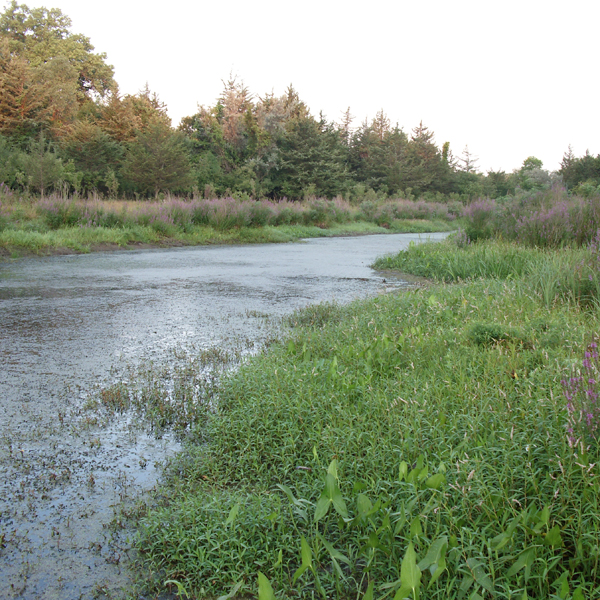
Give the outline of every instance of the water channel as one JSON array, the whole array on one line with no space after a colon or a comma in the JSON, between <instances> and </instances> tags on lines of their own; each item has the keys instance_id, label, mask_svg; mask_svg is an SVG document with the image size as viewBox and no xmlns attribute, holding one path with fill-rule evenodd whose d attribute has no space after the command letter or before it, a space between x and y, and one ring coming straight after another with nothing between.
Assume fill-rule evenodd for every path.
<instances>
[{"instance_id":1,"label":"water channel","mask_svg":"<svg viewBox=\"0 0 600 600\"><path fill-rule=\"evenodd\" d=\"M309 240L296 244L186 248L116 252L24 259L0 263L0 598L68 600L93 597L105 591L115 598L130 584L130 540L109 526L125 498L135 497L155 487L162 463L180 447L169 435L157 439L142 432L132 433L125 422L116 421L103 428L87 422L77 410L99 385L109 382L124 365L146 360L165 361L174 348L211 348L228 344L233 339L246 339L248 348L258 348L265 329L264 314L276 319L308 304L334 300L342 303L407 286L407 281L375 273L369 266L377 256L394 252L425 239L440 239L447 234L414 235L402 234Z\"/></svg>"}]
</instances>

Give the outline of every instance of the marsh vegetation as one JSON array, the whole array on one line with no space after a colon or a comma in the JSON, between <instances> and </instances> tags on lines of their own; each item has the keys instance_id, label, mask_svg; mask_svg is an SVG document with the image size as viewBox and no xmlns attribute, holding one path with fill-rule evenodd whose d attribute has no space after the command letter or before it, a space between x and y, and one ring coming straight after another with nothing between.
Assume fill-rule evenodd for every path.
<instances>
[{"instance_id":1,"label":"marsh vegetation","mask_svg":"<svg viewBox=\"0 0 600 600\"><path fill-rule=\"evenodd\" d=\"M304 310L291 316L292 329L279 341L219 379L216 403L202 407L204 423L192 427L188 446L167 468L162 500L140 523L141 571L154 578L156 589L172 588L183 597L409 598L586 598L599 594L598 509L598 330L598 249L594 239L543 248L495 239L472 241L461 233L446 242L414 246L375 265L430 277L430 286L342 305L329 304Z\"/></svg>"}]
</instances>

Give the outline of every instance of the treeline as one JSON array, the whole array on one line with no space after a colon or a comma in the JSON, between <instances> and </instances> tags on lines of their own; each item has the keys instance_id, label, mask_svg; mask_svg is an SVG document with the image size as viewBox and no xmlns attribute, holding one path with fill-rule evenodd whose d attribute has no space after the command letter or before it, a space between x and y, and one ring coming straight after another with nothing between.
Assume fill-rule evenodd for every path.
<instances>
[{"instance_id":1,"label":"treeline","mask_svg":"<svg viewBox=\"0 0 600 600\"><path fill-rule=\"evenodd\" d=\"M148 88L135 95L121 95L105 55L95 53L88 37L70 32L71 21L57 9L31 8L13 1L0 17L0 182L19 192L38 194L57 189L84 196L95 192L104 196L155 197L167 192L202 197L235 195L244 198L299 199L313 196L359 200L391 197L422 198L427 200L464 199L485 196L496 198L514 194L516 190L542 189L561 179L570 188L584 195L596 193L600 184L600 156L575 157L569 149L558 173L548 173L538 159L529 156L518 171L479 173L476 160L466 149L456 157L447 141L439 148L431 131L421 123L408 134L391 122L382 109L373 120L354 127L349 108L338 123L313 115L291 85L283 96L254 97L246 86L234 78L227 81L214 106L200 108L196 114L184 118L177 129L173 128L164 104Z\"/></svg>"}]
</instances>

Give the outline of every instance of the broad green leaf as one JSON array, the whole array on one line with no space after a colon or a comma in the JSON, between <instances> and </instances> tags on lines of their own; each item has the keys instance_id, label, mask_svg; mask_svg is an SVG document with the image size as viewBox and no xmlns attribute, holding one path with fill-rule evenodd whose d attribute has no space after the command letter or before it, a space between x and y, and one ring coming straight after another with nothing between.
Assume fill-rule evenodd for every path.
<instances>
[{"instance_id":1,"label":"broad green leaf","mask_svg":"<svg viewBox=\"0 0 600 600\"><path fill-rule=\"evenodd\" d=\"M432 586L435 582L443 573L446 569L446 561L444 557L440 558L438 563L436 563L437 567L433 573L429 583L428 588ZM434 565L433 564L432 569ZM431 568L430 571L431 573Z\"/></svg>"},{"instance_id":2,"label":"broad green leaf","mask_svg":"<svg viewBox=\"0 0 600 600\"><path fill-rule=\"evenodd\" d=\"M423 533L422 527L421 525L419 516L416 516L411 523L410 530L410 537L411 539L416 536L421 536Z\"/></svg>"},{"instance_id":3,"label":"broad green leaf","mask_svg":"<svg viewBox=\"0 0 600 600\"><path fill-rule=\"evenodd\" d=\"M408 587L411 591L412 589L415 600L418 596L421 577L421 571L418 566L416 560L416 555L412 541L409 545L401 565L401 571L400 580L403 587Z\"/></svg>"},{"instance_id":4,"label":"broad green leaf","mask_svg":"<svg viewBox=\"0 0 600 600\"><path fill-rule=\"evenodd\" d=\"M405 480L408 474L408 467L407 462L403 461L400 463L399 472L399 481Z\"/></svg>"},{"instance_id":5,"label":"broad green leaf","mask_svg":"<svg viewBox=\"0 0 600 600\"><path fill-rule=\"evenodd\" d=\"M560 533L560 529L559 525L555 525L546 535L544 539L544 544L552 547L553 548L558 548L562 547L563 543L562 537Z\"/></svg>"},{"instance_id":6,"label":"broad green leaf","mask_svg":"<svg viewBox=\"0 0 600 600\"><path fill-rule=\"evenodd\" d=\"M226 595L218 597L217 600L230 600L235 597L235 596L237 592L240 588L242 586L243 582L237 582L232 588L230 592Z\"/></svg>"},{"instance_id":7,"label":"broad green leaf","mask_svg":"<svg viewBox=\"0 0 600 600\"><path fill-rule=\"evenodd\" d=\"M355 494L361 492L367 488L367 486L364 482L360 481L358 481L354 483L353 489L353 493Z\"/></svg>"},{"instance_id":8,"label":"broad green leaf","mask_svg":"<svg viewBox=\"0 0 600 600\"><path fill-rule=\"evenodd\" d=\"M482 596L481 596L475 591L474 590L470 596L469 595L469 600L483 600Z\"/></svg>"},{"instance_id":9,"label":"broad green leaf","mask_svg":"<svg viewBox=\"0 0 600 600\"><path fill-rule=\"evenodd\" d=\"M586 600L581 586L579 586L579 587L575 589L573 593L572 600Z\"/></svg>"},{"instance_id":10,"label":"broad green leaf","mask_svg":"<svg viewBox=\"0 0 600 600\"><path fill-rule=\"evenodd\" d=\"M260 572L258 574L258 600L276 600L274 592L270 583L266 576Z\"/></svg>"},{"instance_id":11,"label":"broad green leaf","mask_svg":"<svg viewBox=\"0 0 600 600\"><path fill-rule=\"evenodd\" d=\"M399 518L395 525L394 531L394 535L397 536L399 535L406 522L406 517L404 505L402 505Z\"/></svg>"},{"instance_id":12,"label":"broad green leaf","mask_svg":"<svg viewBox=\"0 0 600 600\"><path fill-rule=\"evenodd\" d=\"M333 500L334 493L337 486L337 482L335 477L333 474L328 472L326 476L325 485L325 492L327 496L330 500Z\"/></svg>"},{"instance_id":13,"label":"broad green leaf","mask_svg":"<svg viewBox=\"0 0 600 600\"><path fill-rule=\"evenodd\" d=\"M336 485L333 492L333 496L332 500L334 507L338 514L344 518L348 518L348 514L345 502L339 488L336 483Z\"/></svg>"},{"instance_id":14,"label":"broad green leaf","mask_svg":"<svg viewBox=\"0 0 600 600\"><path fill-rule=\"evenodd\" d=\"M406 477L406 482L409 483L413 483L416 481L421 469L417 468L415 468L410 471Z\"/></svg>"},{"instance_id":15,"label":"broad green leaf","mask_svg":"<svg viewBox=\"0 0 600 600\"><path fill-rule=\"evenodd\" d=\"M347 564L350 564L350 560L338 550L333 547L331 543L326 540L318 533L319 538L324 545L331 557Z\"/></svg>"},{"instance_id":16,"label":"broad green leaf","mask_svg":"<svg viewBox=\"0 0 600 600\"><path fill-rule=\"evenodd\" d=\"M397 591L395 595L394 596L393 600L404 600L409 597L411 592L411 588L407 586L402 585Z\"/></svg>"},{"instance_id":17,"label":"broad green leaf","mask_svg":"<svg viewBox=\"0 0 600 600\"><path fill-rule=\"evenodd\" d=\"M312 552L310 546L303 535L301 538L301 556L302 564L296 571L293 578L293 585L297 580L307 569L312 568Z\"/></svg>"},{"instance_id":18,"label":"broad green leaf","mask_svg":"<svg viewBox=\"0 0 600 600\"><path fill-rule=\"evenodd\" d=\"M373 600L374 592L374 583L372 580L369 584L367 589L363 597L363 600Z\"/></svg>"},{"instance_id":19,"label":"broad green leaf","mask_svg":"<svg viewBox=\"0 0 600 600\"><path fill-rule=\"evenodd\" d=\"M529 548L520 554L515 562L507 572L507 577L511 577L516 574L522 569L526 567L531 565L535 559L535 548Z\"/></svg>"},{"instance_id":20,"label":"broad green leaf","mask_svg":"<svg viewBox=\"0 0 600 600\"><path fill-rule=\"evenodd\" d=\"M328 378L329 380L334 379L337 377L337 368L338 364L337 357L334 356L333 360L332 360L330 368L329 367Z\"/></svg>"},{"instance_id":21,"label":"broad green leaf","mask_svg":"<svg viewBox=\"0 0 600 600\"><path fill-rule=\"evenodd\" d=\"M312 551L309 545L304 536L301 536L301 559L303 565L312 566Z\"/></svg>"},{"instance_id":22,"label":"broad green leaf","mask_svg":"<svg viewBox=\"0 0 600 600\"><path fill-rule=\"evenodd\" d=\"M515 517L506 530L493 538L490 542L492 549L497 551L503 548L511 539L514 531L522 518L520 514Z\"/></svg>"},{"instance_id":23,"label":"broad green leaf","mask_svg":"<svg viewBox=\"0 0 600 600\"><path fill-rule=\"evenodd\" d=\"M276 484L276 488L277 487L283 491L286 495L291 503L297 506L300 504L297 500L289 487L281 484Z\"/></svg>"},{"instance_id":24,"label":"broad green leaf","mask_svg":"<svg viewBox=\"0 0 600 600\"><path fill-rule=\"evenodd\" d=\"M225 524L228 525L233 524L239 512L240 506L240 502L237 502L231 509L228 517Z\"/></svg>"},{"instance_id":25,"label":"broad green leaf","mask_svg":"<svg viewBox=\"0 0 600 600\"><path fill-rule=\"evenodd\" d=\"M442 536L437 539L431 544L425 557L419 562L418 566L422 571L429 568L430 566L438 563L440 559L445 555L448 543L448 539L447 536Z\"/></svg>"},{"instance_id":26,"label":"broad green leaf","mask_svg":"<svg viewBox=\"0 0 600 600\"><path fill-rule=\"evenodd\" d=\"M328 511L331 504L331 500L328 497L325 492L323 492L317 503L314 517L314 521L317 522L326 515Z\"/></svg>"},{"instance_id":27,"label":"broad green leaf","mask_svg":"<svg viewBox=\"0 0 600 600\"><path fill-rule=\"evenodd\" d=\"M277 568L278 566L282 565L282 550L280 549L277 556L277 560L273 567L273 568Z\"/></svg>"},{"instance_id":28,"label":"broad green leaf","mask_svg":"<svg viewBox=\"0 0 600 600\"><path fill-rule=\"evenodd\" d=\"M336 480L338 479L337 466L337 460L335 459L333 460L332 460L328 468L327 473L333 476Z\"/></svg>"},{"instance_id":29,"label":"broad green leaf","mask_svg":"<svg viewBox=\"0 0 600 600\"><path fill-rule=\"evenodd\" d=\"M359 494L357 498L357 509L360 516L366 515L373 507L372 503L367 496L363 494Z\"/></svg>"},{"instance_id":30,"label":"broad green leaf","mask_svg":"<svg viewBox=\"0 0 600 600\"><path fill-rule=\"evenodd\" d=\"M559 588L557 594L561 600L565 600L569 594L570 590L568 578L569 578L569 571L564 571L561 575L553 584Z\"/></svg>"},{"instance_id":31,"label":"broad green leaf","mask_svg":"<svg viewBox=\"0 0 600 600\"><path fill-rule=\"evenodd\" d=\"M443 473L438 473L426 479L425 486L431 489L439 490L445 481L445 477Z\"/></svg>"},{"instance_id":32,"label":"broad green leaf","mask_svg":"<svg viewBox=\"0 0 600 600\"><path fill-rule=\"evenodd\" d=\"M469 567L476 582L485 589L491 593L493 589L493 585L491 580L485 571L483 564L479 563L476 558L471 558L467 560L467 564Z\"/></svg>"},{"instance_id":33,"label":"broad green leaf","mask_svg":"<svg viewBox=\"0 0 600 600\"><path fill-rule=\"evenodd\" d=\"M458 598L460 599L464 597L473 583L474 582L474 578L469 575L464 575L463 579L459 588Z\"/></svg>"}]
</instances>

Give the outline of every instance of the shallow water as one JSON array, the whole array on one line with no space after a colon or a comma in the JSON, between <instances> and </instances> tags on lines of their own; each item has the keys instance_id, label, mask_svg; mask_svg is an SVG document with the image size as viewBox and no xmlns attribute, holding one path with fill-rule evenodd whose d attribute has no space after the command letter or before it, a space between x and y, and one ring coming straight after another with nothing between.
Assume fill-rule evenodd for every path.
<instances>
[{"instance_id":1,"label":"shallow water","mask_svg":"<svg viewBox=\"0 0 600 600\"><path fill-rule=\"evenodd\" d=\"M125 417L101 428L77 412L95 386L107 382L125 365L145 360L166 361L172 349L221 347L245 339L247 348L257 347L265 334L265 316L279 317L307 304L332 300L346 302L408 285L399 278L383 277L368 267L377 256L403 249L412 241L443 238L446 234L417 235L403 234L310 240L297 244L187 248L103 253L18 260L0 264L0 598L47 599L86 599L103 590L117 595L132 581L128 565L131 552L126 530L119 530L119 510L126 501L155 486L162 462L180 448L170 435L159 440L129 427Z\"/></svg>"}]
</instances>

